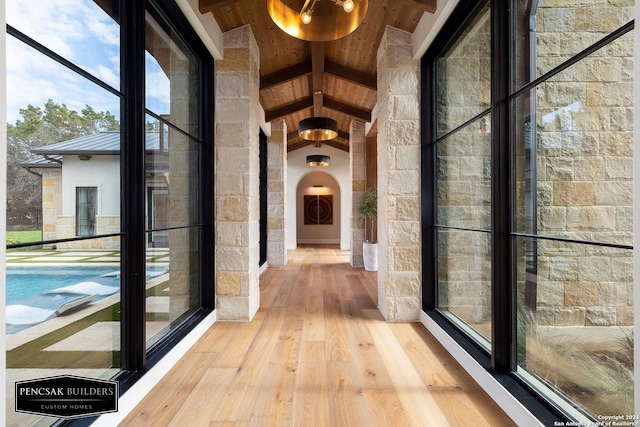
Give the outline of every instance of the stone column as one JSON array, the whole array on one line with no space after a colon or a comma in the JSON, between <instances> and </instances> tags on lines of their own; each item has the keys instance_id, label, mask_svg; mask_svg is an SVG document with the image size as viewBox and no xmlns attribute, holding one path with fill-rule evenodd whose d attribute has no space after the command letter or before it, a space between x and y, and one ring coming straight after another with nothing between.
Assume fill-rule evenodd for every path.
<instances>
[{"instance_id":1,"label":"stone column","mask_svg":"<svg viewBox=\"0 0 640 427\"><path fill-rule=\"evenodd\" d=\"M365 236L365 220L359 216L358 207L365 189L366 177L366 159L365 150L366 140L364 123L353 120L350 125L349 140L350 169L352 188L351 227L351 237L350 264L354 267L363 267L363 250L362 246Z\"/></svg>"},{"instance_id":2,"label":"stone column","mask_svg":"<svg viewBox=\"0 0 640 427\"><path fill-rule=\"evenodd\" d=\"M378 307L387 321L418 321L421 310L421 256L420 213L420 166L419 61L412 58L411 34L392 27L387 27L377 54L378 64L378 224L379 256L378 285Z\"/></svg>"},{"instance_id":3,"label":"stone column","mask_svg":"<svg viewBox=\"0 0 640 427\"><path fill-rule=\"evenodd\" d=\"M267 235L267 260L270 266L285 266L287 262L286 237L286 211L287 195L286 191L287 173L287 127L285 121L271 122L271 135L268 139L267 157L268 161L268 194L267 198L268 208Z\"/></svg>"},{"instance_id":4,"label":"stone column","mask_svg":"<svg viewBox=\"0 0 640 427\"><path fill-rule=\"evenodd\" d=\"M260 296L258 272L259 256L259 63L259 50L249 25L224 33L224 59L216 62L216 138L215 143L216 171L215 175L216 231L216 307L218 320L251 320L259 307Z\"/></svg>"}]
</instances>

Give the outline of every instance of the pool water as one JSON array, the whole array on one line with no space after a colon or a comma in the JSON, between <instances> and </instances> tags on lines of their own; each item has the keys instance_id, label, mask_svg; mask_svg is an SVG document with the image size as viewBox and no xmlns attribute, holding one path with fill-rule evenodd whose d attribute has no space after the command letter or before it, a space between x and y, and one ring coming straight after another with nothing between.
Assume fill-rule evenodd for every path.
<instances>
[{"instance_id":1,"label":"pool water","mask_svg":"<svg viewBox=\"0 0 640 427\"><path fill-rule=\"evenodd\" d=\"M105 267L87 266L75 267L61 266L55 267L46 266L18 267L6 266L6 305L14 304L26 298L62 287L71 285L86 281L93 281L105 285L119 287L120 282L119 269L115 267Z\"/></svg>"},{"instance_id":2,"label":"pool water","mask_svg":"<svg viewBox=\"0 0 640 427\"><path fill-rule=\"evenodd\" d=\"M63 287L88 281L119 288L120 284L120 274L118 266L105 267L97 266L32 266L28 267L6 266L6 305L14 304L27 298ZM147 276L151 277L164 271L165 267L147 267Z\"/></svg>"}]
</instances>

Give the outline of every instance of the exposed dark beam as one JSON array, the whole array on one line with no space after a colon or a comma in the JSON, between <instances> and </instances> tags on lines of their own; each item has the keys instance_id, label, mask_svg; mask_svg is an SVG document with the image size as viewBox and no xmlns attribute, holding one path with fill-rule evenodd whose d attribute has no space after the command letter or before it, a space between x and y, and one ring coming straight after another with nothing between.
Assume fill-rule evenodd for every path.
<instances>
[{"instance_id":1,"label":"exposed dark beam","mask_svg":"<svg viewBox=\"0 0 640 427\"><path fill-rule=\"evenodd\" d=\"M216 8L234 4L235 3L239 2L239 0L199 0L199 7L200 13L205 14L203 13L212 12Z\"/></svg>"},{"instance_id":2,"label":"exposed dark beam","mask_svg":"<svg viewBox=\"0 0 640 427\"><path fill-rule=\"evenodd\" d=\"M371 122L371 111L359 108L355 106L349 105L330 97L324 95L324 107L349 115L357 119L360 119L366 122Z\"/></svg>"},{"instance_id":3,"label":"exposed dark beam","mask_svg":"<svg viewBox=\"0 0 640 427\"><path fill-rule=\"evenodd\" d=\"M287 145L287 152L295 151L295 150L303 148L311 145L315 145L315 141L301 140L300 141ZM346 144L338 142L336 138L334 140L322 142L323 145L327 145L346 152L349 152L348 140L346 140Z\"/></svg>"},{"instance_id":4,"label":"exposed dark beam","mask_svg":"<svg viewBox=\"0 0 640 427\"><path fill-rule=\"evenodd\" d=\"M260 88L261 90L273 87L285 83L290 80L302 77L312 73L312 65L307 61L282 69L270 74L260 77Z\"/></svg>"},{"instance_id":5,"label":"exposed dark beam","mask_svg":"<svg viewBox=\"0 0 640 427\"><path fill-rule=\"evenodd\" d=\"M318 117L322 116L324 85L324 74L325 52L325 42L312 42L311 45L312 73L312 87L314 111L314 116Z\"/></svg>"},{"instance_id":6,"label":"exposed dark beam","mask_svg":"<svg viewBox=\"0 0 640 427\"><path fill-rule=\"evenodd\" d=\"M292 114L304 109L308 108L313 107L313 98L309 97L291 104L286 105L282 107L267 111L265 111L265 119L268 123L272 121L290 114Z\"/></svg>"},{"instance_id":7,"label":"exposed dark beam","mask_svg":"<svg viewBox=\"0 0 640 427\"><path fill-rule=\"evenodd\" d=\"M437 0L399 0L403 3L407 5L425 11L423 12L435 13L437 8Z\"/></svg>"},{"instance_id":8,"label":"exposed dark beam","mask_svg":"<svg viewBox=\"0 0 640 427\"><path fill-rule=\"evenodd\" d=\"M352 69L331 61L326 61L324 65L324 71L327 73L339 78L373 90L377 90L377 76Z\"/></svg>"},{"instance_id":9,"label":"exposed dark beam","mask_svg":"<svg viewBox=\"0 0 640 427\"><path fill-rule=\"evenodd\" d=\"M349 152L349 147L348 138L345 144L340 143L336 140L339 138L336 138L336 139L324 142L323 143L323 144L328 145L334 148L347 152Z\"/></svg>"},{"instance_id":10,"label":"exposed dark beam","mask_svg":"<svg viewBox=\"0 0 640 427\"><path fill-rule=\"evenodd\" d=\"M301 139L300 141L290 144L287 145L287 152L288 152L303 148L307 146L313 145L316 143L313 141L303 140Z\"/></svg>"}]
</instances>

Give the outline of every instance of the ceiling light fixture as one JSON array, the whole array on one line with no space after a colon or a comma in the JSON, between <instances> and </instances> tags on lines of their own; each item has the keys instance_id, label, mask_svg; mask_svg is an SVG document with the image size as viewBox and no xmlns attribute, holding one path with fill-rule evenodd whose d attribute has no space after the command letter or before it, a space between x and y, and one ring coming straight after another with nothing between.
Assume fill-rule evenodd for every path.
<instances>
[{"instance_id":1,"label":"ceiling light fixture","mask_svg":"<svg viewBox=\"0 0 640 427\"><path fill-rule=\"evenodd\" d=\"M338 134L338 125L336 121L330 118L322 117L313 117L304 119L299 122L298 135L305 140L315 141L316 147L320 148L322 141L327 141L335 138ZM330 162L330 156L326 155L317 154L315 155L310 155L306 157L306 163L308 166L321 167L329 166Z\"/></svg>"},{"instance_id":2,"label":"ceiling light fixture","mask_svg":"<svg viewBox=\"0 0 640 427\"><path fill-rule=\"evenodd\" d=\"M311 117L300 121L298 131L299 136L304 139L318 142L330 140L336 138L338 134L338 125L336 121L330 118L322 117Z\"/></svg>"},{"instance_id":3,"label":"ceiling light fixture","mask_svg":"<svg viewBox=\"0 0 640 427\"><path fill-rule=\"evenodd\" d=\"M329 166L330 162L330 156L317 154L318 155L308 155L306 158L306 164L307 166L316 167L324 167Z\"/></svg>"},{"instance_id":4,"label":"ceiling light fixture","mask_svg":"<svg viewBox=\"0 0 640 427\"><path fill-rule=\"evenodd\" d=\"M282 0L267 0L267 7L269 15L276 25L291 36L308 41L330 41L338 39L351 33L361 24L367 12L368 6L368 0L305 0L303 6L299 11L291 8ZM334 6L341 6L341 10L337 10Z\"/></svg>"}]
</instances>

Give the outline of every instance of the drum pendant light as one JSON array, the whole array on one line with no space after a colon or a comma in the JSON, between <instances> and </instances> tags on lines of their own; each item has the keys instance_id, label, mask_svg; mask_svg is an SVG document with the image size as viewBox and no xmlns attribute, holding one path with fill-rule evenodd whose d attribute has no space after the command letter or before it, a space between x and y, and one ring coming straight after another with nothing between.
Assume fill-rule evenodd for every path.
<instances>
[{"instance_id":1,"label":"drum pendant light","mask_svg":"<svg viewBox=\"0 0 640 427\"><path fill-rule=\"evenodd\" d=\"M358 28L364 19L368 9L368 0L296 0L284 2L280 0L267 0L267 9L271 18L277 26L290 35L302 40L323 42L336 40L349 34Z\"/></svg>"}]
</instances>

